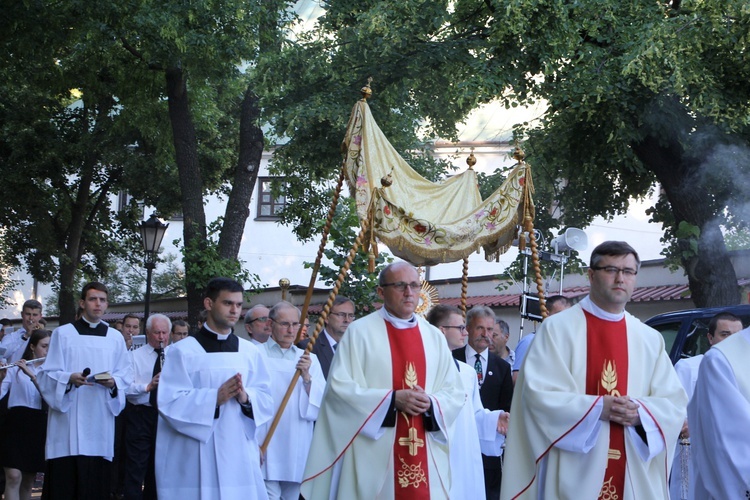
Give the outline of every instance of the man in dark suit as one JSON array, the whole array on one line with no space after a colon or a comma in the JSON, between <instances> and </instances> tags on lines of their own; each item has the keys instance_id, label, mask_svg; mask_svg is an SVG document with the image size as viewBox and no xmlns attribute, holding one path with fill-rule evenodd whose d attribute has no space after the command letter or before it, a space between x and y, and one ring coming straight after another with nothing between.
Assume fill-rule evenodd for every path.
<instances>
[{"instance_id":1,"label":"man in dark suit","mask_svg":"<svg viewBox=\"0 0 750 500\"><path fill-rule=\"evenodd\" d=\"M468 345L453 351L454 358L467 363L475 368L480 387L480 396L483 406L489 410L503 410L509 413L513 392L513 385L510 365L497 355L489 351L493 332L495 325L495 314L490 308L483 306L476 306L467 313L466 319L468 335ZM491 457L483 455L483 460L486 496L487 500L498 500L500 493L502 464L501 457Z\"/></svg>"},{"instance_id":2,"label":"man in dark suit","mask_svg":"<svg viewBox=\"0 0 750 500\"><path fill-rule=\"evenodd\" d=\"M338 343L342 338L349 324L355 320L355 305L349 298L342 296L337 296L333 303L324 328L318 336L312 351L318 358L324 375L327 378L330 366ZM298 348L305 349L309 340L304 340L297 344Z\"/></svg>"}]
</instances>

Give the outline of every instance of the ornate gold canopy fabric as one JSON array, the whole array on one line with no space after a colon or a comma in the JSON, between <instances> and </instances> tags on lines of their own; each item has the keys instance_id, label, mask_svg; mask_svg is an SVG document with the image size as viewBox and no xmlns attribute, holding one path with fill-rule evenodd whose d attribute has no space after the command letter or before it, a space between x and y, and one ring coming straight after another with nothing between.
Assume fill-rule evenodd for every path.
<instances>
[{"instance_id":1,"label":"ornate gold canopy fabric","mask_svg":"<svg viewBox=\"0 0 750 500\"><path fill-rule=\"evenodd\" d=\"M508 175L502 186L486 200L481 200L476 173L471 168L438 184L428 181L411 168L388 141L373 118L366 100L362 99L356 103L351 115L342 147L345 155L345 169L351 191L356 198L357 209L360 220L370 219L376 237L388 246L393 254L416 265L432 265L460 260L483 246L487 260L493 260L508 249L524 216L524 199L529 211L533 211L530 193L532 189L529 166L521 161ZM381 187L381 179L391 174L392 184L388 187Z\"/></svg>"}]
</instances>

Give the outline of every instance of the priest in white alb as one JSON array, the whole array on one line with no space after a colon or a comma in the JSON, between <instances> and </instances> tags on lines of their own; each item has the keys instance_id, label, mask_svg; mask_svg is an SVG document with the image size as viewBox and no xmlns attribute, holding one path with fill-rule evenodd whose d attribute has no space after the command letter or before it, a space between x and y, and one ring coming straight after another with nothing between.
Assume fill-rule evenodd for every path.
<instances>
[{"instance_id":1,"label":"priest in white alb","mask_svg":"<svg viewBox=\"0 0 750 500\"><path fill-rule=\"evenodd\" d=\"M695 485L694 498L700 500L750 499L750 438L747 433L750 428L750 338L750 329L745 329L709 349L701 363L694 393L688 408L692 453L695 466Z\"/></svg>"},{"instance_id":2,"label":"priest in white alb","mask_svg":"<svg viewBox=\"0 0 750 500\"><path fill-rule=\"evenodd\" d=\"M268 494L270 500L298 500L301 483L313 433L314 423L318 416L325 385L325 379L316 355L307 353L293 344L300 326L300 310L288 302L282 301L273 306L268 314L271 324L271 335L267 342L258 346L265 358L272 377L271 388L274 401L274 414L278 411L297 368L302 373L297 381L263 457L262 470ZM259 429L258 442L263 444L272 423L268 422Z\"/></svg>"},{"instance_id":3,"label":"priest in white alb","mask_svg":"<svg viewBox=\"0 0 750 500\"><path fill-rule=\"evenodd\" d=\"M672 500L688 500L694 498L693 490L695 482L694 461L692 456L688 420L684 424L676 450L675 458L672 465L670 480L670 495ZM743 329L742 320L734 314L726 312L720 312L712 317L708 325L708 330L706 338L710 346L717 344ZM675 365L675 371L688 397L688 402L692 398L699 372L699 368L703 358L703 354L699 354L692 357L679 360Z\"/></svg>"},{"instance_id":4,"label":"priest in white alb","mask_svg":"<svg viewBox=\"0 0 750 500\"><path fill-rule=\"evenodd\" d=\"M255 345L234 335L233 328L240 316L243 302L243 289L236 281L226 278L213 278L207 286L204 303L207 313L205 324L196 334L177 343L168 350L160 377L157 400L160 415L157 433L155 469L157 491L159 500L205 499L238 500L268 499L260 468L260 454L255 431L271 418L273 405L270 389L270 375L263 356Z\"/></svg>"},{"instance_id":5,"label":"priest in white alb","mask_svg":"<svg viewBox=\"0 0 750 500\"><path fill-rule=\"evenodd\" d=\"M589 270L590 295L574 306L544 320L529 350L515 387L506 446L501 499L580 499L617 498L623 500L668 498L668 476L676 441L686 415L687 399L665 350L662 336L623 310L633 292L640 261L634 249L628 243L611 241L597 246L592 253Z\"/></svg>"},{"instance_id":6,"label":"priest in white alb","mask_svg":"<svg viewBox=\"0 0 750 500\"><path fill-rule=\"evenodd\" d=\"M320 414L315 429L301 493L307 500L330 499L431 499L448 498L451 487L451 475L448 452L448 429L466 401L459 375L442 333L413 312L418 305L421 286L416 268L405 262L396 262L386 267L380 274L378 292L385 304L380 310L352 323L338 346L329 374Z\"/></svg>"}]
</instances>

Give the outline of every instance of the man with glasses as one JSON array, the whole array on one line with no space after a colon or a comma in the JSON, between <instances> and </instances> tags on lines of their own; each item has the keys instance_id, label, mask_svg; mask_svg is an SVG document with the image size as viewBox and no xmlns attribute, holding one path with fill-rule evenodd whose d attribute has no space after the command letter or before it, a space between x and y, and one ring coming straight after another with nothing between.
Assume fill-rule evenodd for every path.
<instances>
[{"instance_id":1,"label":"man with glasses","mask_svg":"<svg viewBox=\"0 0 750 500\"><path fill-rule=\"evenodd\" d=\"M588 274L591 293L577 304L545 320L531 345L516 384L509 433L513 438L507 442L502 498L669 498L667 476L673 457L676 441L686 414L687 399L665 350L663 337L624 310L634 290L640 261L635 250L625 242L609 241L596 247L592 253Z\"/></svg>"},{"instance_id":2,"label":"man with glasses","mask_svg":"<svg viewBox=\"0 0 750 500\"><path fill-rule=\"evenodd\" d=\"M309 500L335 498L448 498L451 484L448 450L448 430L466 401L458 372L442 333L414 312L419 302L421 283L416 269L406 261L389 264L380 274L378 293L383 302L382 308L352 323L339 344L330 370L323 402L316 426L302 489L303 496Z\"/></svg>"},{"instance_id":3,"label":"man with glasses","mask_svg":"<svg viewBox=\"0 0 750 500\"><path fill-rule=\"evenodd\" d=\"M271 334L271 322L269 318L269 309L261 303L250 308L247 312L244 319L245 327L245 332L237 333L240 337L250 341L256 345L260 345L266 342L269 338Z\"/></svg>"},{"instance_id":4,"label":"man with glasses","mask_svg":"<svg viewBox=\"0 0 750 500\"><path fill-rule=\"evenodd\" d=\"M344 296L337 296L332 305L323 330L318 336L314 345L312 351L318 358L325 378L327 379L331 364L338 345L351 322L356 318L355 313L355 305L350 299ZM309 339L301 341L298 345L301 349L306 349Z\"/></svg>"},{"instance_id":5,"label":"man with glasses","mask_svg":"<svg viewBox=\"0 0 750 500\"><path fill-rule=\"evenodd\" d=\"M456 367L459 372L467 402L462 409L452 427L451 436L450 458L452 475L451 498L479 499L486 494L482 455L499 457L502 453L509 414L501 410L491 411L484 408L481 400L476 371L473 367L456 360ZM450 349L460 349L464 348L467 331L462 312L456 307L438 304L429 311L426 319L444 334Z\"/></svg>"},{"instance_id":6,"label":"man with glasses","mask_svg":"<svg viewBox=\"0 0 750 500\"><path fill-rule=\"evenodd\" d=\"M269 313L271 324L271 337L259 348L266 358L272 377L271 389L274 401L274 414L278 411L295 371L300 370L301 374L268 447L262 465L262 470L269 499L297 500L312 437L314 423L317 418L325 386L325 382L318 358L293 345L300 326L300 310L288 302L282 301L273 306ZM265 440L270 422L259 429L258 437L260 443Z\"/></svg>"},{"instance_id":7,"label":"man with glasses","mask_svg":"<svg viewBox=\"0 0 750 500\"><path fill-rule=\"evenodd\" d=\"M170 339L171 343L175 343L179 341L183 340L188 337L189 333L189 326L187 322L182 320L175 320L172 324Z\"/></svg>"}]
</instances>

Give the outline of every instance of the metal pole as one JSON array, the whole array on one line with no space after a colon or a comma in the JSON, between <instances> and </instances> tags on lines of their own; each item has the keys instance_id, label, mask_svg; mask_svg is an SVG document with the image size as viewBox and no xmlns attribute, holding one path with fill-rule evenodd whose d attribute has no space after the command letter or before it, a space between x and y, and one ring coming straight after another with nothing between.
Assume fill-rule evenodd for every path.
<instances>
[{"instance_id":1,"label":"metal pole","mask_svg":"<svg viewBox=\"0 0 750 500\"><path fill-rule=\"evenodd\" d=\"M145 299L145 306L144 317L142 327L142 332L145 336L146 332L146 322L149 316L150 312L150 298L151 292L152 272L155 267L155 263L146 262L145 266L147 270L147 279Z\"/></svg>"}]
</instances>

